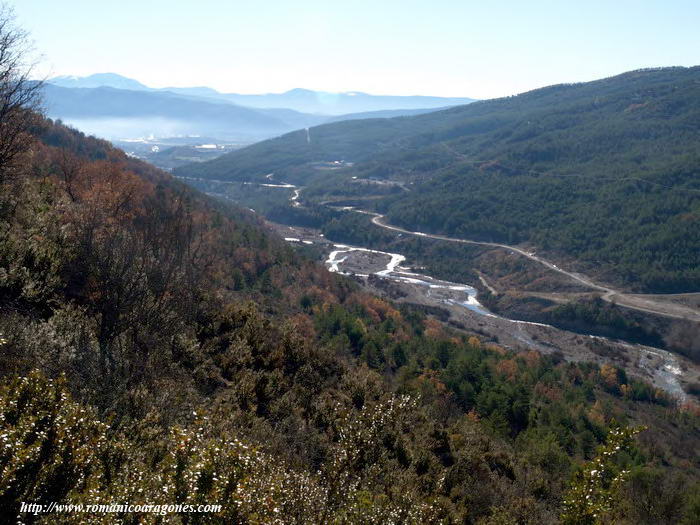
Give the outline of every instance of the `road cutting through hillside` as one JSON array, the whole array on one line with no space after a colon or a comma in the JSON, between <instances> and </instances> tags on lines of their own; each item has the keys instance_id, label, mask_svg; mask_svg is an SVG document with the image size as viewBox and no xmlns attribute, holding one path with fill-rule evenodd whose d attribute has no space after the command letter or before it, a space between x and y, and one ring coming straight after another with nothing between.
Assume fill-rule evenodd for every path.
<instances>
[{"instance_id":1,"label":"road cutting through hillside","mask_svg":"<svg viewBox=\"0 0 700 525\"><path fill-rule=\"evenodd\" d=\"M450 242L486 246L503 249L521 255L542 265L551 270L564 275L590 288L603 292L602 299L620 306L639 311L674 318L700 322L700 312L692 308L678 304L665 302L661 305L657 296L651 299L649 295L641 297L625 293L597 283L583 275L565 270L554 264L539 257L533 253L517 247L498 243L457 238L441 235L408 230L385 222L385 216L374 212L347 207L347 209L372 216L371 222L378 227L404 234Z\"/></svg>"},{"instance_id":2,"label":"road cutting through hillside","mask_svg":"<svg viewBox=\"0 0 700 525\"><path fill-rule=\"evenodd\" d=\"M700 310L680 304L663 301L664 294L635 294L625 293L607 286L597 283L590 278L579 273L568 271L538 256L534 253L518 247L499 243L458 238L442 235L408 230L404 228L386 223L384 215L350 206L343 206L342 209L372 216L371 222L375 225L384 229L414 236L456 243L485 246L502 249L525 257L551 270L566 276L576 282L594 290L601 292L601 298L606 301L629 309L670 318L700 322ZM269 183L256 183L247 182L243 184L255 184L259 186L294 190L289 200L291 206L296 208L301 207L300 197L303 187L282 181L272 183L274 173L270 173L265 176ZM323 201L321 205L333 207L333 201ZM188 177L179 177L184 179Z\"/></svg>"},{"instance_id":3,"label":"road cutting through hillside","mask_svg":"<svg viewBox=\"0 0 700 525\"><path fill-rule=\"evenodd\" d=\"M330 272L342 274L359 280L370 291L398 302L435 307L447 313L449 318L446 322L459 328L478 332L497 341L509 348L530 348L546 354L559 350L567 360L621 364L634 376L650 381L682 402L688 401L681 382L694 382L697 376L696 369L692 363L663 349L628 343L594 335L571 333L547 324L503 317L491 312L478 302L478 291L470 285L441 280L402 266L406 259L402 254L356 246L334 243L312 228L291 226L269 223L287 242L298 244L311 244L328 249L325 264ZM626 355L622 363L616 360L618 355Z\"/></svg>"},{"instance_id":4,"label":"road cutting through hillside","mask_svg":"<svg viewBox=\"0 0 700 525\"><path fill-rule=\"evenodd\" d=\"M601 357L591 352L581 340L586 338L627 351L634 349L633 373L639 377L645 377L683 402L688 399L681 384L681 378L686 381L694 381L697 375L691 364L665 350L639 345L632 345L596 336L577 336L544 324L503 318L488 311L477 301L477 291L471 286L439 280L427 275L415 273L399 266L405 259L403 255L360 247L336 244L327 240L318 232L317 241L296 232L294 227L287 227L292 231L283 236L287 241L308 244L325 243L330 245L328 258L325 262L330 271L343 273L367 280L371 274L401 285L413 291L413 300L451 309L452 315L464 316L463 312L470 311L477 316L476 321L461 317L463 322L476 324L474 328L491 330L499 337L511 338L512 343L519 344L547 353L558 347L570 359L578 360L585 359L599 361ZM379 227L404 234L450 242L481 245L508 250L533 260L552 270L567 275L578 282L604 293L607 300L618 297L620 292L598 284L583 276L568 272L520 248L494 243L483 242L407 230L384 222L384 215L347 206L335 207L332 202L322 203L331 208L342 209L372 216L372 223ZM272 181L272 176L267 176L268 182L260 185L272 189L292 189L289 200L292 207L303 206L300 199L303 188L283 181ZM377 271L363 264L347 273L344 267L349 264L357 266L347 259L355 254L364 254L370 257L383 257L387 259ZM631 307L645 311L666 314L653 309ZM641 298L649 301L649 295ZM559 344L561 338L566 344Z\"/></svg>"}]
</instances>

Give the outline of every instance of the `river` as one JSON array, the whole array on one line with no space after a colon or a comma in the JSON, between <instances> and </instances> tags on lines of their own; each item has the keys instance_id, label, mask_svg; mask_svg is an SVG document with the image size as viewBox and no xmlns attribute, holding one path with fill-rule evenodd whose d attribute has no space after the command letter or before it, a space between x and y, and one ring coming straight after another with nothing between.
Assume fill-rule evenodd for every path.
<instances>
[{"instance_id":1,"label":"river","mask_svg":"<svg viewBox=\"0 0 700 525\"><path fill-rule=\"evenodd\" d=\"M607 362L599 356L583 350L578 335L544 324L506 318L495 314L479 303L477 290L474 286L437 279L429 275L418 273L402 265L406 260L405 255L357 246L331 243L318 232L310 236L296 234L297 228L281 226L295 232L292 236L283 234L286 241L293 243L322 244L329 250L325 264L329 271L350 276L367 282L370 275L396 284L407 290L412 300L417 299L425 304L446 307L453 312L466 311L483 320L475 322L479 330L496 334L499 340L504 338L518 344L546 353L556 350L562 351L568 359ZM594 343L598 342L623 351L635 357L635 361L631 366L631 373L651 381L684 403L688 398L682 387L680 379L688 368L688 362L663 349L628 343L594 335L582 336ZM377 226L407 234L432 238L449 242L472 242L442 236L410 231L389 225L381 221L382 215L346 206L335 209L352 211L373 216L372 222ZM275 189L293 189L289 199L291 206L301 207L300 196L303 188L287 182L272 182L273 174L267 174L267 183L247 183ZM520 249L493 243L478 243L514 251L539 262L553 270L570 275L553 264L543 260L533 254ZM589 280L575 274L574 280L588 284ZM595 288L608 292L608 288L593 284ZM471 320L461 315L462 322ZM475 326L467 322L467 328Z\"/></svg>"}]
</instances>

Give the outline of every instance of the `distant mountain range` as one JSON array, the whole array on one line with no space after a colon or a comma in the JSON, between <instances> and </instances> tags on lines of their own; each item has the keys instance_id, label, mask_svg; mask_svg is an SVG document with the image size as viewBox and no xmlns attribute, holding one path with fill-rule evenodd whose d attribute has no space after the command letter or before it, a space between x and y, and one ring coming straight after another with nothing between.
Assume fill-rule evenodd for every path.
<instances>
[{"instance_id":1,"label":"distant mountain range","mask_svg":"<svg viewBox=\"0 0 700 525\"><path fill-rule=\"evenodd\" d=\"M280 135L291 131L334 121L413 115L473 101L470 99L455 99L432 97L375 96L362 93L347 93L337 94L298 89L279 94L249 95L223 94L206 87L153 89L135 80L112 73L102 73L85 77L63 76L52 78L44 85L44 102L47 115L55 119L59 119L87 133L112 140L153 136L157 137L192 136L195 143L197 136L213 137L222 141L249 143Z\"/></svg>"},{"instance_id":2,"label":"distant mountain range","mask_svg":"<svg viewBox=\"0 0 700 525\"><path fill-rule=\"evenodd\" d=\"M306 114L286 109L253 109L218 100L193 97L162 91L120 89L112 87L62 87L48 82L43 88L44 104L48 116L61 120L87 133L112 140L150 136L167 137L188 135L213 137L228 141L252 142L294 130L323 123L328 117Z\"/></svg>"},{"instance_id":3,"label":"distant mountain range","mask_svg":"<svg viewBox=\"0 0 700 525\"><path fill-rule=\"evenodd\" d=\"M297 88L283 93L251 94L221 93L209 87L188 87L184 88L170 87L157 89L148 87L136 80L112 73L101 73L84 77L68 76L61 76L50 79L48 83L65 88L90 88L107 87L137 91L168 92L186 96L224 101L252 108L284 108L307 113L326 115L341 115L351 113L391 110L408 110L437 108L467 104L475 100L470 98L451 98L424 96L400 96L372 95L360 92L334 93Z\"/></svg>"},{"instance_id":4,"label":"distant mountain range","mask_svg":"<svg viewBox=\"0 0 700 525\"><path fill-rule=\"evenodd\" d=\"M135 80L112 73L98 73L86 77L70 76L58 76L50 79L49 83L66 88L86 88L109 87L117 89L138 90L149 90L150 88Z\"/></svg>"}]
</instances>

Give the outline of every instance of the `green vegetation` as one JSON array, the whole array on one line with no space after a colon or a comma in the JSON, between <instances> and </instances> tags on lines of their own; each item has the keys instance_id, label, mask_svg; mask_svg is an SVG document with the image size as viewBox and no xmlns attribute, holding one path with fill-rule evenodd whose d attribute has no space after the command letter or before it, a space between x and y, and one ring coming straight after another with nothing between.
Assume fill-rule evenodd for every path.
<instances>
[{"instance_id":1,"label":"green vegetation","mask_svg":"<svg viewBox=\"0 0 700 525\"><path fill-rule=\"evenodd\" d=\"M627 425L647 424L646 437L619 461L621 468L657 473L672 490L655 504L663 515L692 512L692 501L681 494L697 484L699 473L691 452L700 424L692 412L680 411L663 393L613 367L566 363L534 353L517 355L474 337L452 332L423 312L402 308L361 292L262 231L251 215L214 202L100 142L46 121L31 144L31 154L4 182L2 214L1 355L0 431L7 443L0 461L0 496L11 515L16 515L21 501L91 503L118 501L150 503L221 503L224 509L216 515L180 515L182 521L272 523L278 515L286 522L407 523L555 523L562 512L567 488L580 462L592 457L614 419ZM625 517L640 489L623 484L609 512ZM100 515L37 516L38 522L100 522ZM126 523L163 521L156 515L121 515Z\"/></svg>"},{"instance_id":2,"label":"green vegetation","mask_svg":"<svg viewBox=\"0 0 700 525\"><path fill-rule=\"evenodd\" d=\"M620 489L624 482L629 471L621 469L615 460L621 455L629 452L634 444L634 435L642 429L627 429L611 428L606 444L600 447L594 459L585 465L568 491L564 504L564 512L562 516L562 524L593 524L602 522L600 518L606 516L612 511Z\"/></svg>"},{"instance_id":3,"label":"green vegetation","mask_svg":"<svg viewBox=\"0 0 700 525\"><path fill-rule=\"evenodd\" d=\"M388 214L389 221L411 229L507 243L529 242L542 250L580 260L584 269L605 273L604 277L649 292L684 292L700 290L700 191L696 145L700 137L699 67L637 71L590 83L548 87L513 97L476 103L430 114L394 119L344 122L311 128L311 144L305 144L305 132L297 132L245 148L211 162L180 168L179 173L203 177L252 180L272 171L295 182L314 181L305 192L306 199L357 194L352 188L373 194L373 186L358 183L364 179L405 181L411 190L392 194L367 204ZM354 167L320 174L312 162L338 159L357 162Z\"/></svg>"},{"instance_id":4,"label":"green vegetation","mask_svg":"<svg viewBox=\"0 0 700 525\"><path fill-rule=\"evenodd\" d=\"M10 145L15 153L0 163L0 506L4 519L26 523L275 523L528 524L602 521L632 524L697 519L700 472L697 455L700 422L694 406L680 407L662 392L612 366L566 362L534 352L516 354L472 335L452 331L421 310L402 308L366 293L272 237L250 213L212 200L102 142L42 118L20 102L13 126L0 126L0 145ZM22 504L221 504L219 512L197 514L126 513L22 513ZM631 439L627 427L648 426L636 441ZM590 467L599 465L606 470L599 484ZM661 488L650 499L649 483ZM644 514L635 502L645 501Z\"/></svg>"}]
</instances>

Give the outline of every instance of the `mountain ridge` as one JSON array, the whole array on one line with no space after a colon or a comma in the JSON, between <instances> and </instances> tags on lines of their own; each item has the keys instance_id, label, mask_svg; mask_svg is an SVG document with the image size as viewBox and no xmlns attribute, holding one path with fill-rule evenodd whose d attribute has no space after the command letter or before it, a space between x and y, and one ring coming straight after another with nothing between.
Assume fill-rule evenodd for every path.
<instances>
[{"instance_id":1,"label":"mountain ridge","mask_svg":"<svg viewBox=\"0 0 700 525\"><path fill-rule=\"evenodd\" d=\"M112 140L131 139L142 137L204 136L214 137L218 140L248 143L259 141L295 130L315 126L325 122L349 119L380 118L429 112L434 109L392 109L363 113L355 113L331 116L301 112L290 108L249 107L224 96L207 96L211 88L199 88L172 91L148 88L139 82L135 89L130 79L111 74L100 74L82 79L71 77L59 77L57 84L50 81L43 84L44 107L50 117L62 120L88 133ZM313 91L299 90L303 98L313 97ZM95 86L101 83L113 84Z\"/></svg>"},{"instance_id":2,"label":"mountain ridge","mask_svg":"<svg viewBox=\"0 0 700 525\"><path fill-rule=\"evenodd\" d=\"M464 97L435 97L418 95L412 96L373 95L359 91L352 91L337 93L311 90L303 88L294 88L281 93L246 94L232 93L222 93L212 88L204 86L194 87L175 87L151 88L135 80L113 73L100 73L84 77L64 76L51 78L47 82L64 87L97 87L101 86L148 91L165 91L185 95L219 99L245 106L263 109L285 108L307 113L317 113L336 116L346 113L357 113L370 111L427 109L471 103L476 99Z\"/></svg>"},{"instance_id":3,"label":"mountain ridge","mask_svg":"<svg viewBox=\"0 0 700 525\"><path fill-rule=\"evenodd\" d=\"M700 67L638 70L587 83L553 85L517 95L424 114L393 119L348 121L323 125L252 145L204 164L179 168L178 175L252 181L271 171L297 184L309 184L303 195L308 198L362 194L354 179L381 179L399 181L413 190L373 201L374 210L387 215L389 222L407 229L510 244L526 242L617 272L607 276L655 292L685 292L700 289L700 240L695 225L700 218L700 189L697 185L698 158L694 146L700 138ZM356 164L330 176L313 171L313 163L343 159Z\"/></svg>"},{"instance_id":4,"label":"mountain ridge","mask_svg":"<svg viewBox=\"0 0 700 525\"><path fill-rule=\"evenodd\" d=\"M213 99L198 99L169 92L135 90L128 90L106 86L90 88L86 87L65 88L48 83L43 86L46 112L53 118L59 118L85 131L110 138L140 137L152 134L160 136L191 135L215 136L226 139L247 140L258 140L296 129L300 121L307 125L318 123L319 118L298 114L292 110L276 111L261 111ZM294 123L288 123L285 119L293 119Z\"/></svg>"}]
</instances>

